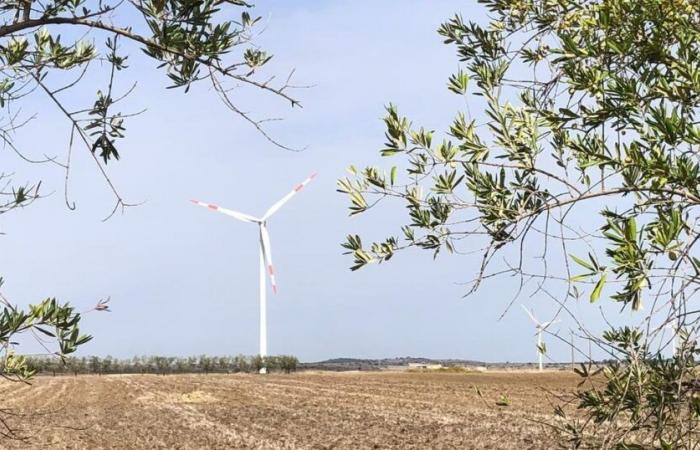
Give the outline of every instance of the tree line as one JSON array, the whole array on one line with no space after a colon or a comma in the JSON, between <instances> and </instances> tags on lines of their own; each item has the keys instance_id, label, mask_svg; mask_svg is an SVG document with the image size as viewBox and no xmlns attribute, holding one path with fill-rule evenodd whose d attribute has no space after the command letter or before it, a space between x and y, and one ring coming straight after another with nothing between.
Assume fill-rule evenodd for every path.
<instances>
[{"instance_id":1,"label":"tree line","mask_svg":"<svg viewBox=\"0 0 700 450\"><path fill-rule=\"evenodd\" d=\"M26 358L27 365L34 374L52 375L113 374L156 374L161 375L191 373L209 374L214 373L258 373L263 366L270 372L292 373L296 371L299 365L299 360L295 356L283 355L262 357L258 355L248 356L243 355L233 356L212 356L203 355L186 357L158 356L138 356L126 359L114 358L110 356L102 357L94 356L57 358L49 356L35 356Z\"/></svg>"}]
</instances>

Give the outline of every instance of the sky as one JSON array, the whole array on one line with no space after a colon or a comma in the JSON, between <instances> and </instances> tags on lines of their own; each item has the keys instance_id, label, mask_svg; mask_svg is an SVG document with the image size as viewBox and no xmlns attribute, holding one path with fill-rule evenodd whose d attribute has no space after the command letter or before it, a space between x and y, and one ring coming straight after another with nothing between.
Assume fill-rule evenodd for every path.
<instances>
[{"instance_id":1,"label":"sky","mask_svg":"<svg viewBox=\"0 0 700 450\"><path fill-rule=\"evenodd\" d=\"M284 121L270 124L272 136L288 145L306 148L300 153L275 148L246 123L223 107L215 93L202 84L187 94L165 89L168 80L135 50L117 88L127 89L135 78L139 84L124 107L146 112L126 122L128 137L121 145L122 160L108 166L109 174L127 201L144 203L103 222L112 207L110 195L85 149L75 148L68 193L78 208L71 212L63 202L64 172L56 166L26 164L6 150L0 160L14 171L17 182L42 179L44 191L54 194L0 220L0 273L5 278L4 294L18 305L54 296L85 311L102 298L110 297L112 313L86 313L82 329L95 337L79 353L125 357L140 355L255 354L258 348L257 227L191 205L192 197L257 216L315 170L319 176L268 222L280 293L268 296L269 353L295 355L305 362L337 357L373 358L411 356L498 361L534 361L537 355L533 325L519 307L498 320L516 291L512 278L486 284L476 295L465 298L464 282L474 277L479 256L445 255L434 261L429 253L416 250L399 254L389 263L353 272L340 244L349 232L376 239L397 233L407 216L399 204L369 215L349 218L346 199L335 191L335 183L349 165L390 164L381 158L384 106L392 101L417 124L443 131L465 102L446 90L447 77L460 66L452 48L444 45L436 31L441 22L458 11L467 19L485 22L484 10L473 1L277 1L262 2L256 9L265 27L255 42L275 55L270 71L281 76L295 69L294 81L312 87L294 92L304 107L291 110L284 103L249 92L233 93L255 117L285 117ZM30 155L65 155L70 127L46 100L34 96L27 100L26 113L38 116L16 134L16 143ZM537 297L522 299L543 319L555 309L550 299ZM568 361L569 349L561 342L548 342L549 356L556 361ZM603 324L594 307L585 304L573 306L594 327Z\"/></svg>"}]
</instances>

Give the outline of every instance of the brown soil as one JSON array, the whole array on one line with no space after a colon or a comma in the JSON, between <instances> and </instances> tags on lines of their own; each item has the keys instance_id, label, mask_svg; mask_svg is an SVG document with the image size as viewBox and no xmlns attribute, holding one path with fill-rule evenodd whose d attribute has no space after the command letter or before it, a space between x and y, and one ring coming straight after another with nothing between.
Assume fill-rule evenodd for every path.
<instances>
[{"instance_id":1,"label":"brown soil","mask_svg":"<svg viewBox=\"0 0 700 450\"><path fill-rule=\"evenodd\" d=\"M302 373L291 375L132 375L60 377L40 377L30 386L6 382L0 383L0 394L4 407L19 415L9 417L9 423L17 427L26 441L1 440L1 448L139 449L144 448L205 449L362 449L377 448L422 449L462 448L499 449L553 448L550 430L537 422L552 420L552 397L544 391L559 393L571 391L578 379L573 375L559 372L531 373L347 373ZM495 402L501 394L508 394L510 406L498 407Z\"/></svg>"}]
</instances>

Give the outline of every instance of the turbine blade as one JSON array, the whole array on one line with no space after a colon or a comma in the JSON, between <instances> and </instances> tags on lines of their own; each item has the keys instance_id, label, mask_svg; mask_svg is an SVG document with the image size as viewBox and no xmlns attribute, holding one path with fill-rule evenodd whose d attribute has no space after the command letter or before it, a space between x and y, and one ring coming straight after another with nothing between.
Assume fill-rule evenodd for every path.
<instances>
[{"instance_id":1,"label":"turbine blade","mask_svg":"<svg viewBox=\"0 0 700 450\"><path fill-rule=\"evenodd\" d=\"M216 211L245 222L254 223L259 223L261 220L247 214L235 211L220 207L217 205L203 202L196 200L191 200L191 202L200 206L207 208L211 210Z\"/></svg>"},{"instance_id":2,"label":"turbine blade","mask_svg":"<svg viewBox=\"0 0 700 450\"><path fill-rule=\"evenodd\" d=\"M265 213L262 218L263 222L277 211L297 193L303 189L317 174L313 173L301 183L294 187L294 189L277 202L270 207Z\"/></svg>"},{"instance_id":3,"label":"turbine blade","mask_svg":"<svg viewBox=\"0 0 700 450\"><path fill-rule=\"evenodd\" d=\"M260 222L260 239L264 257L265 261L266 268L270 281L273 291L273 293L277 294L277 287L271 253L271 248L269 234L265 224Z\"/></svg>"},{"instance_id":4,"label":"turbine blade","mask_svg":"<svg viewBox=\"0 0 700 450\"><path fill-rule=\"evenodd\" d=\"M533 322L539 326L541 326L540 322L535 318L531 311L527 309L524 305L520 304L523 309L531 319Z\"/></svg>"},{"instance_id":5,"label":"turbine blade","mask_svg":"<svg viewBox=\"0 0 700 450\"><path fill-rule=\"evenodd\" d=\"M546 329L548 327L557 323L561 322L561 320L553 320L555 321L550 321L541 323L540 326L542 330Z\"/></svg>"}]
</instances>

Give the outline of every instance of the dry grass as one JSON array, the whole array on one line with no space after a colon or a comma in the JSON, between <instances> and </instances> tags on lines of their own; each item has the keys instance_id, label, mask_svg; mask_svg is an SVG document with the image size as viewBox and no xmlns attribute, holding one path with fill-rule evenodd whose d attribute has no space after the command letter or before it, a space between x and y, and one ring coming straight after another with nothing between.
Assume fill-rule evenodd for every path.
<instances>
[{"instance_id":1,"label":"dry grass","mask_svg":"<svg viewBox=\"0 0 700 450\"><path fill-rule=\"evenodd\" d=\"M263 449L398 448L402 449L455 448L553 448L550 432L536 420L550 420L552 408L541 387L554 392L570 391L576 381L574 375L556 372L527 373L301 373L293 375L187 375L157 376L153 375L41 377L31 386L0 383L3 405L25 415L12 421L22 425L21 433L30 439L26 442L0 441L2 448L180 448L252 448ZM496 407L500 394L506 394L512 403L507 407Z\"/></svg>"}]
</instances>

